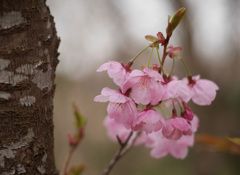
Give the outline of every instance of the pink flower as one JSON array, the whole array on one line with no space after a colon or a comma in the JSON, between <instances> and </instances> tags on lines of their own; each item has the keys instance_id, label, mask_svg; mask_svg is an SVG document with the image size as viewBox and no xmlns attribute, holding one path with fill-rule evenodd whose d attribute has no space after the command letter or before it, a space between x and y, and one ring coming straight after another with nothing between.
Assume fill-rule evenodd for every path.
<instances>
[{"instance_id":1,"label":"pink flower","mask_svg":"<svg viewBox=\"0 0 240 175\"><path fill-rule=\"evenodd\" d=\"M145 110L141 112L139 112L137 119L133 122L133 126L132 129L136 131L137 130L141 129L145 131L147 133L151 133L151 132L160 130L163 126L165 121L161 115L159 114L154 110Z\"/></svg>"},{"instance_id":2,"label":"pink flower","mask_svg":"<svg viewBox=\"0 0 240 175\"><path fill-rule=\"evenodd\" d=\"M200 105L210 105L213 100L215 99L216 95L216 90L218 90L219 89L217 85L213 82L209 80L204 79L200 79L200 75L192 77L190 80L188 84L189 89L193 92L192 101L197 104ZM186 82L186 79L185 80Z\"/></svg>"},{"instance_id":3,"label":"pink flower","mask_svg":"<svg viewBox=\"0 0 240 175\"><path fill-rule=\"evenodd\" d=\"M197 131L199 124L199 120L197 116L195 115L194 114L193 120L190 122L192 130L194 133Z\"/></svg>"},{"instance_id":4,"label":"pink flower","mask_svg":"<svg viewBox=\"0 0 240 175\"><path fill-rule=\"evenodd\" d=\"M161 132L155 132L157 133L152 133L148 135L150 144L147 146L153 148L151 151L150 155L154 158L161 158L167 155L167 154L171 154L174 157L180 159L184 159L187 155L189 146L193 146L194 142L194 135L188 136L184 136L182 137L178 140L170 140L164 137Z\"/></svg>"},{"instance_id":5,"label":"pink flower","mask_svg":"<svg viewBox=\"0 0 240 175\"><path fill-rule=\"evenodd\" d=\"M183 135L180 139L176 140L167 139L162 133L163 132L159 131L147 135L146 142L145 141L147 147L153 148L151 152L151 156L154 158L161 158L167 155L168 154L170 154L176 158L183 159L187 156L189 146L193 146L194 142L194 134L193 134L189 136ZM193 119L191 122L192 131L195 133L197 131L198 125L198 119L195 115Z\"/></svg>"},{"instance_id":6,"label":"pink flower","mask_svg":"<svg viewBox=\"0 0 240 175\"><path fill-rule=\"evenodd\" d=\"M171 58L176 57L180 59L181 59L181 56L177 53L181 51L181 47L174 47L171 45L169 45L167 49L168 56Z\"/></svg>"},{"instance_id":7,"label":"pink flower","mask_svg":"<svg viewBox=\"0 0 240 175\"><path fill-rule=\"evenodd\" d=\"M94 101L101 102L105 102L109 101L110 102L107 108L108 114L108 116L116 120L116 122L124 124L128 129L131 127L133 120L135 120L137 116L137 109L135 103L129 98L125 96L121 93L117 91L105 87L101 92L101 95L96 96L94 99Z\"/></svg>"},{"instance_id":8,"label":"pink flower","mask_svg":"<svg viewBox=\"0 0 240 175\"><path fill-rule=\"evenodd\" d=\"M173 77L173 79L171 81L164 84L165 92L166 90L165 97L163 98L167 99L172 98L179 98L179 97L184 101L187 103L191 98L193 94L191 90L189 90L189 89L185 82L181 80L178 80L177 77Z\"/></svg>"},{"instance_id":9,"label":"pink flower","mask_svg":"<svg viewBox=\"0 0 240 175\"><path fill-rule=\"evenodd\" d=\"M98 68L97 71L97 72L101 72L107 70L109 77L113 79L114 83L121 87L121 89L124 82L125 82L129 74L130 70L130 68L128 71L122 63L117 62L113 61L108 61L110 62L105 63Z\"/></svg>"},{"instance_id":10,"label":"pink flower","mask_svg":"<svg viewBox=\"0 0 240 175\"><path fill-rule=\"evenodd\" d=\"M132 89L131 94L132 99L137 103L140 104L146 105L150 103L153 104L158 104L162 99L164 91L163 86L159 82L163 80L162 79L161 75L157 72L148 68L144 68L144 72L137 70L133 70L130 74L128 79L124 85L123 88L123 93L124 93L130 88Z\"/></svg>"},{"instance_id":11,"label":"pink flower","mask_svg":"<svg viewBox=\"0 0 240 175\"><path fill-rule=\"evenodd\" d=\"M126 128L123 124L118 123L117 124L115 120L107 116L104 121L104 126L106 127L107 131L107 133L109 137L112 141L117 142L117 136L119 137L122 142L124 142L130 134L131 130ZM135 146L139 145L145 142L145 140L146 134L142 133L135 142ZM136 132L133 132L133 134L130 139L128 143L129 144L131 144L133 140L136 136Z\"/></svg>"},{"instance_id":12,"label":"pink flower","mask_svg":"<svg viewBox=\"0 0 240 175\"><path fill-rule=\"evenodd\" d=\"M176 140L180 139L183 135L192 135L192 130L190 125L184 118L180 117L174 117L176 118L171 118L167 120L166 119L165 125L162 130L163 135L167 138L169 139Z\"/></svg>"}]
</instances>

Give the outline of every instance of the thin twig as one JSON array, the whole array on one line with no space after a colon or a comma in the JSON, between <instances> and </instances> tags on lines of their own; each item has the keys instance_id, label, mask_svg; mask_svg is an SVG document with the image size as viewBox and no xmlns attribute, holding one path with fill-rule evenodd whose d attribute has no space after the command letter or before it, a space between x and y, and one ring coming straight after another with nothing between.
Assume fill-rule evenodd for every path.
<instances>
[{"instance_id":1,"label":"thin twig","mask_svg":"<svg viewBox=\"0 0 240 175\"><path fill-rule=\"evenodd\" d=\"M127 138L124 142L123 144L122 141L118 138L120 146L119 150L117 152L113 158L110 162L108 166L104 171L103 175L109 175L111 170L121 157L123 157L133 146L135 142L140 134L139 134L140 132L136 135L131 144L127 147L126 147L131 137L132 137L133 131L131 131Z\"/></svg>"},{"instance_id":2,"label":"thin twig","mask_svg":"<svg viewBox=\"0 0 240 175\"><path fill-rule=\"evenodd\" d=\"M121 156L125 155L133 146L135 143L138 137L141 135L142 131L139 131L129 146L127 147L126 148L121 154Z\"/></svg>"},{"instance_id":3,"label":"thin twig","mask_svg":"<svg viewBox=\"0 0 240 175\"><path fill-rule=\"evenodd\" d=\"M162 67L164 65L165 59L167 55L166 51L167 47L166 43L164 46L164 47L162 59Z\"/></svg>"},{"instance_id":4,"label":"thin twig","mask_svg":"<svg viewBox=\"0 0 240 175\"><path fill-rule=\"evenodd\" d=\"M166 51L167 49L168 44L171 36L169 37L168 35L164 44L163 54L162 59L162 66L164 66L165 59L167 55Z\"/></svg>"},{"instance_id":5,"label":"thin twig","mask_svg":"<svg viewBox=\"0 0 240 175\"><path fill-rule=\"evenodd\" d=\"M69 149L66 159L64 163L63 169L62 170L60 174L61 175L66 175L67 173L67 169L72 155L76 147L74 146L70 146Z\"/></svg>"}]
</instances>

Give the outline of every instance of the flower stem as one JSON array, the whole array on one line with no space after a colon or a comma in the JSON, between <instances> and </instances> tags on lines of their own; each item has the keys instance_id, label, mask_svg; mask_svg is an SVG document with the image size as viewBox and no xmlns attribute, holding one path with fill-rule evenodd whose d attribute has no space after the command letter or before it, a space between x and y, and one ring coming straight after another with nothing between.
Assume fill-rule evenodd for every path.
<instances>
[{"instance_id":1,"label":"flower stem","mask_svg":"<svg viewBox=\"0 0 240 175\"><path fill-rule=\"evenodd\" d=\"M165 44L164 47L162 59L162 67L164 65L165 59L167 55L166 51L167 47L167 44Z\"/></svg>"},{"instance_id":2,"label":"flower stem","mask_svg":"<svg viewBox=\"0 0 240 175\"><path fill-rule=\"evenodd\" d=\"M137 55L129 62L134 62L138 57L140 55L147 49L151 46L151 44L149 45L145 48Z\"/></svg>"},{"instance_id":3,"label":"flower stem","mask_svg":"<svg viewBox=\"0 0 240 175\"><path fill-rule=\"evenodd\" d=\"M150 63L152 55L154 48L154 46L151 51L150 56L148 62L148 69L150 67Z\"/></svg>"},{"instance_id":4,"label":"flower stem","mask_svg":"<svg viewBox=\"0 0 240 175\"><path fill-rule=\"evenodd\" d=\"M162 59L162 65L163 67L167 54L167 52L166 52L169 41L171 37L172 36L167 36L166 40L164 44L163 54Z\"/></svg>"},{"instance_id":5,"label":"flower stem","mask_svg":"<svg viewBox=\"0 0 240 175\"><path fill-rule=\"evenodd\" d=\"M162 73L165 74L164 69L163 71L163 66L161 60L159 52L159 48L158 47L156 48L159 61Z\"/></svg>"},{"instance_id":6,"label":"flower stem","mask_svg":"<svg viewBox=\"0 0 240 175\"><path fill-rule=\"evenodd\" d=\"M175 58L173 56L172 60L173 59L171 70L169 74L169 78L170 77L172 76L175 63Z\"/></svg>"},{"instance_id":7,"label":"flower stem","mask_svg":"<svg viewBox=\"0 0 240 175\"><path fill-rule=\"evenodd\" d=\"M183 110L181 104L179 103L178 99L175 98L175 101L178 103L178 106L179 106L181 113L183 112ZM181 97L180 97L181 98ZM182 99L181 100L182 100Z\"/></svg>"},{"instance_id":8,"label":"flower stem","mask_svg":"<svg viewBox=\"0 0 240 175\"><path fill-rule=\"evenodd\" d=\"M186 72L188 77L191 77L191 75L186 65L182 59L180 59L181 62Z\"/></svg>"}]
</instances>

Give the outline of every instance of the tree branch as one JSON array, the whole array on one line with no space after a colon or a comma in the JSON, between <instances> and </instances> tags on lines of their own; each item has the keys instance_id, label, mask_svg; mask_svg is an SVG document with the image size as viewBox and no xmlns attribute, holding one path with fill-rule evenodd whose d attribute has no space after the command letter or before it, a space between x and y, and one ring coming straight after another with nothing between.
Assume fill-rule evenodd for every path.
<instances>
[{"instance_id":1,"label":"tree branch","mask_svg":"<svg viewBox=\"0 0 240 175\"><path fill-rule=\"evenodd\" d=\"M122 142L118 136L117 137L120 147L119 149L113 158L110 162L108 166L104 171L103 175L109 175L111 170L121 157L123 157L133 146L139 136L141 132L138 132L137 134L129 146L127 146L129 141L133 134L133 131L131 131L126 140L122 143Z\"/></svg>"}]
</instances>

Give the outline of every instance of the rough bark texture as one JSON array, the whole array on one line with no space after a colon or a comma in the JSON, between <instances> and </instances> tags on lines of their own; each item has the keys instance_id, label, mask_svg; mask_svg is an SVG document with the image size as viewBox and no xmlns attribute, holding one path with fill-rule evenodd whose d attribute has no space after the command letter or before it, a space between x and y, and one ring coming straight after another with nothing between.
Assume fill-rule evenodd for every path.
<instances>
[{"instance_id":1,"label":"rough bark texture","mask_svg":"<svg viewBox=\"0 0 240 175\"><path fill-rule=\"evenodd\" d=\"M53 19L44 0L0 0L0 175L27 174L46 174L53 175L58 174L55 165L53 151L53 98L55 86L53 82L55 77L55 69L58 62L57 58L58 54L57 50L59 43L56 33L55 26Z\"/></svg>"}]
</instances>

